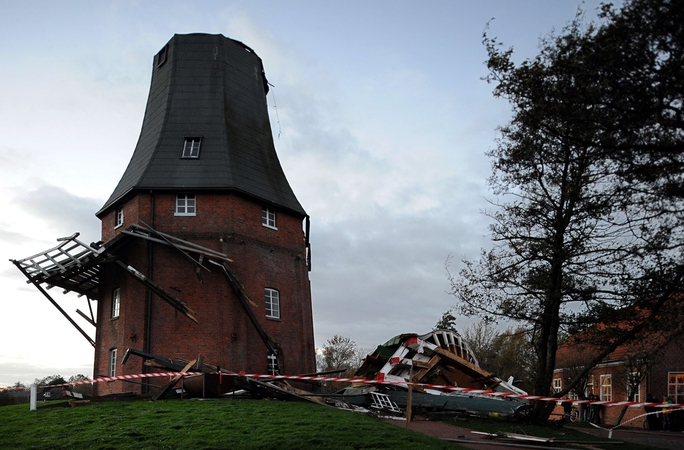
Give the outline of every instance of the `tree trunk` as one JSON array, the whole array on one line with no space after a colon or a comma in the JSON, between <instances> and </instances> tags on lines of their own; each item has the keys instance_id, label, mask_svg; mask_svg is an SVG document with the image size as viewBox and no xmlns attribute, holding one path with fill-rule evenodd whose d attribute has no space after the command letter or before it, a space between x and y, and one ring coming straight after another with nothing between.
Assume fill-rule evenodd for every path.
<instances>
[{"instance_id":1,"label":"tree trunk","mask_svg":"<svg viewBox=\"0 0 684 450\"><path fill-rule=\"evenodd\" d=\"M623 407L618 418L617 417L616 425L620 425L628 408L628 406L623 406Z\"/></svg>"}]
</instances>

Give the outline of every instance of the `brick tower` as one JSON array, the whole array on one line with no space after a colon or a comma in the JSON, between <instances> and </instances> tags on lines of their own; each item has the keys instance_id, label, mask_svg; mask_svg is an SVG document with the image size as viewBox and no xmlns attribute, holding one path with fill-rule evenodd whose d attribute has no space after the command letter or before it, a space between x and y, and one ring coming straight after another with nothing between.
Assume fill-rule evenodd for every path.
<instances>
[{"instance_id":1,"label":"brick tower","mask_svg":"<svg viewBox=\"0 0 684 450\"><path fill-rule=\"evenodd\" d=\"M139 140L128 166L115 190L97 215L102 221L102 246L119 261L115 264L103 264L100 270L94 369L94 376L147 372L139 357L121 364L127 348L168 358L191 360L201 355L206 362L233 371L266 373L269 369L291 374L314 372L315 362L309 271L308 217L289 186L275 151L266 104L268 85L260 58L246 45L221 35L193 34L174 36L154 58L151 86ZM140 390L140 385L96 385L100 393Z\"/></svg>"}]
</instances>

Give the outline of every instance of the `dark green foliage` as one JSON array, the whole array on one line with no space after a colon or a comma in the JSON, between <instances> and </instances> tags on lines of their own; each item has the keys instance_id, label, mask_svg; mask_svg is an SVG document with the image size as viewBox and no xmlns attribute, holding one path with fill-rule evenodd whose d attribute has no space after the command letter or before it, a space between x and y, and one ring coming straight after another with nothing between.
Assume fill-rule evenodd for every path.
<instances>
[{"instance_id":1,"label":"dark green foliage","mask_svg":"<svg viewBox=\"0 0 684 450\"><path fill-rule=\"evenodd\" d=\"M494 94L511 102L513 113L511 122L500 129L501 135L496 147L488 153L494 165L490 185L495 196L492 231L494 249L483 252L478 262L466 261L459 277L451 279L460 312L471 315L476 314L492 320L507 319L524 324L537 354L532 393L539 395L549 394L560 333L581 331L597 323L612 324L593 336L593 343L603 346L586 367L586 371L618 346L652 329L681 330L682 304L672 297L684 289L684 194L684 83L684 2L665 0L628 0L621 9L603 6L600 24L584 26L580 15L559 35L551 35L541 43L539 56L516 65L512 50L505 50L498 41L485 36L490 74L487 80L494 84ZM550 411L537 409L537 418L542 421Z\"/></svg>"},{"instance_id":2,"label":"dark green foliage","mask_svg":"<svg viewBox=\"0 0 684 450\"><path fill-rule=\"evenodd\" d=\"M35 379L34 384L41 386L45 386L63 384L67 382L60 374L54 374L56 375L47 376L41 379ZM77 381L76 379L72 381Z\"/></svg>"},{"instance_id":3,"label":"dark green foliage","mask_svg":"<svg viewBox=\"0 0 684 450\"><path fill-rule=\"evenodd\" d=\"M2 448L51 449L72 449L77 448L100 449L218 449L291 449L314 448L339 449L413 448L438 449L445 448L442 441L358 414L306 403L254 400L171 400L158 402L139 401L90 404L73 408L41 408L31 413L27 405L0 407L0 434L3 438Z\"/></svg>"},{"instance_id":4,"label":"dark green foliage","mask_svg":"<svg viewBox=\"0 0 684 450\"><path fill-rule=\"evenodd\" d=\"M452 310L447 310L449 311L444 312L442 316L438 322L437 322L433 328L435 330L443 329L452 331L457 332L456 325L456 318L453 314Z\"/></svg>"}]
</instances>

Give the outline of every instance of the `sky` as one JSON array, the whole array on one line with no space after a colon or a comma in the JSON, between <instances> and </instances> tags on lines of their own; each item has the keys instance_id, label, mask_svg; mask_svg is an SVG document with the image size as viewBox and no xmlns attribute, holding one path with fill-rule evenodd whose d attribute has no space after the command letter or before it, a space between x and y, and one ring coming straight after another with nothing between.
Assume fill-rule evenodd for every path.
<instances>
[{"instance_id":1,"label":"sky","mask_svg":"<svg viewBox=\"0 0 684 450\"><path fill-rule=\"evenodd\" d=\"M312 269L310 275L317 348L335 334L351 337L360 347L373 348L400 333L427 333L453 303L445 265L450 257L450 271L457 273L463 259L477 259L481 248L490 247L488 226L490 162L484 153L496 146L497 129L511 119L508 102L492 97L492 86L481 80L487 73L482 35L485 30L513 49L518 63L537 54L539 39L564 27L581 6L592 21L599 1L555 0L313 1L67 1L0 2L0 174L0 297L0 387L54 375L92 374L93 348L8 260L25 258L57 245L56 239L79 232L84 243L100 240L99 220L94 216L112 192L128 164L139 135L150 82L153 57L174 34L201 32L219 34L244 42L261 57L272 90L267 96L276 149L290 185L311 218ZM94 328L75 314L75 310L88 311L87 299L54 290L49 293L94 338ZM473 319L457 317L457 328L466 327Z\"/></svg>"}]
</instances>

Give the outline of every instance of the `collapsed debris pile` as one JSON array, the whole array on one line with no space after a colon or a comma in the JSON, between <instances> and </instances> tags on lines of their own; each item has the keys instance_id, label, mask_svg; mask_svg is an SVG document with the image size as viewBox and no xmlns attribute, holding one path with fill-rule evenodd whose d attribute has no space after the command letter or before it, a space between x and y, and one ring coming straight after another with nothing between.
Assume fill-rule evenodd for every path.
<instances>
[{"instance_id":1,"label":"collapsed debris pile","mask_svg":"<svg viewBox=\"0 0 684 450\"><path fill-rule=\"evenodd\" d=\"M477 415L492 415L525 418L531 409L525 401L510 397L525 396L525 392L513 386L512 380L504 381L481 368L472 352L457 333L447 330L436 330L424 335L402 334L381 345L371 354L366 357L361 367L357 370L351 386L334 393L316 392L318 385L311 384L308 390L291 384L285 378L298 380L293 383L311 382L321 374L307 374L296 376L274 375L276 379L264 380L258 379L271 376L254 374L250 375L240 374L205 363L202 357L192 360L172 359L129 348L121 362L125 365L131 356L142 357L144 365L152 370L171 371L172 379L164 385L147 384L152 401L173 393L189 397L201 397L244 396L295 401L305 401L372 414L383 417L403 417L404 410L408 415L413 407L432 412L460 412ZM459 387L468 391L439 390L439 386ZM501 396L484 395L473 391L501 392Z\"/></svg>"},{"instance_id":2,"label":"collapsed debris pile","mask_svg":"<svg viewBox=\"0 0 684 450\"><path fill-rule=\"evenodd\" d=\"M415 383L433 385L446 385L508 393L526 396L526 392L512 385L513 380L503 381L480 367L476 358L468 346L458 334L449 330L435 330L424 335L410 334L398 335L376 349L364 362L354 375L381 381ZM445 392L427 387L412 386L412 406L434 411L468 412L475 414L495 414L506 416L524 417L530 412L527 402L515 399L495 397L471 393ZM346 388L341 392L348 402L362 406L369 406L369 394L373 392L383 392L401 408L406 408L409 402L408 385L393 384L372 386Z\"/></svg>"}]
</instances>

